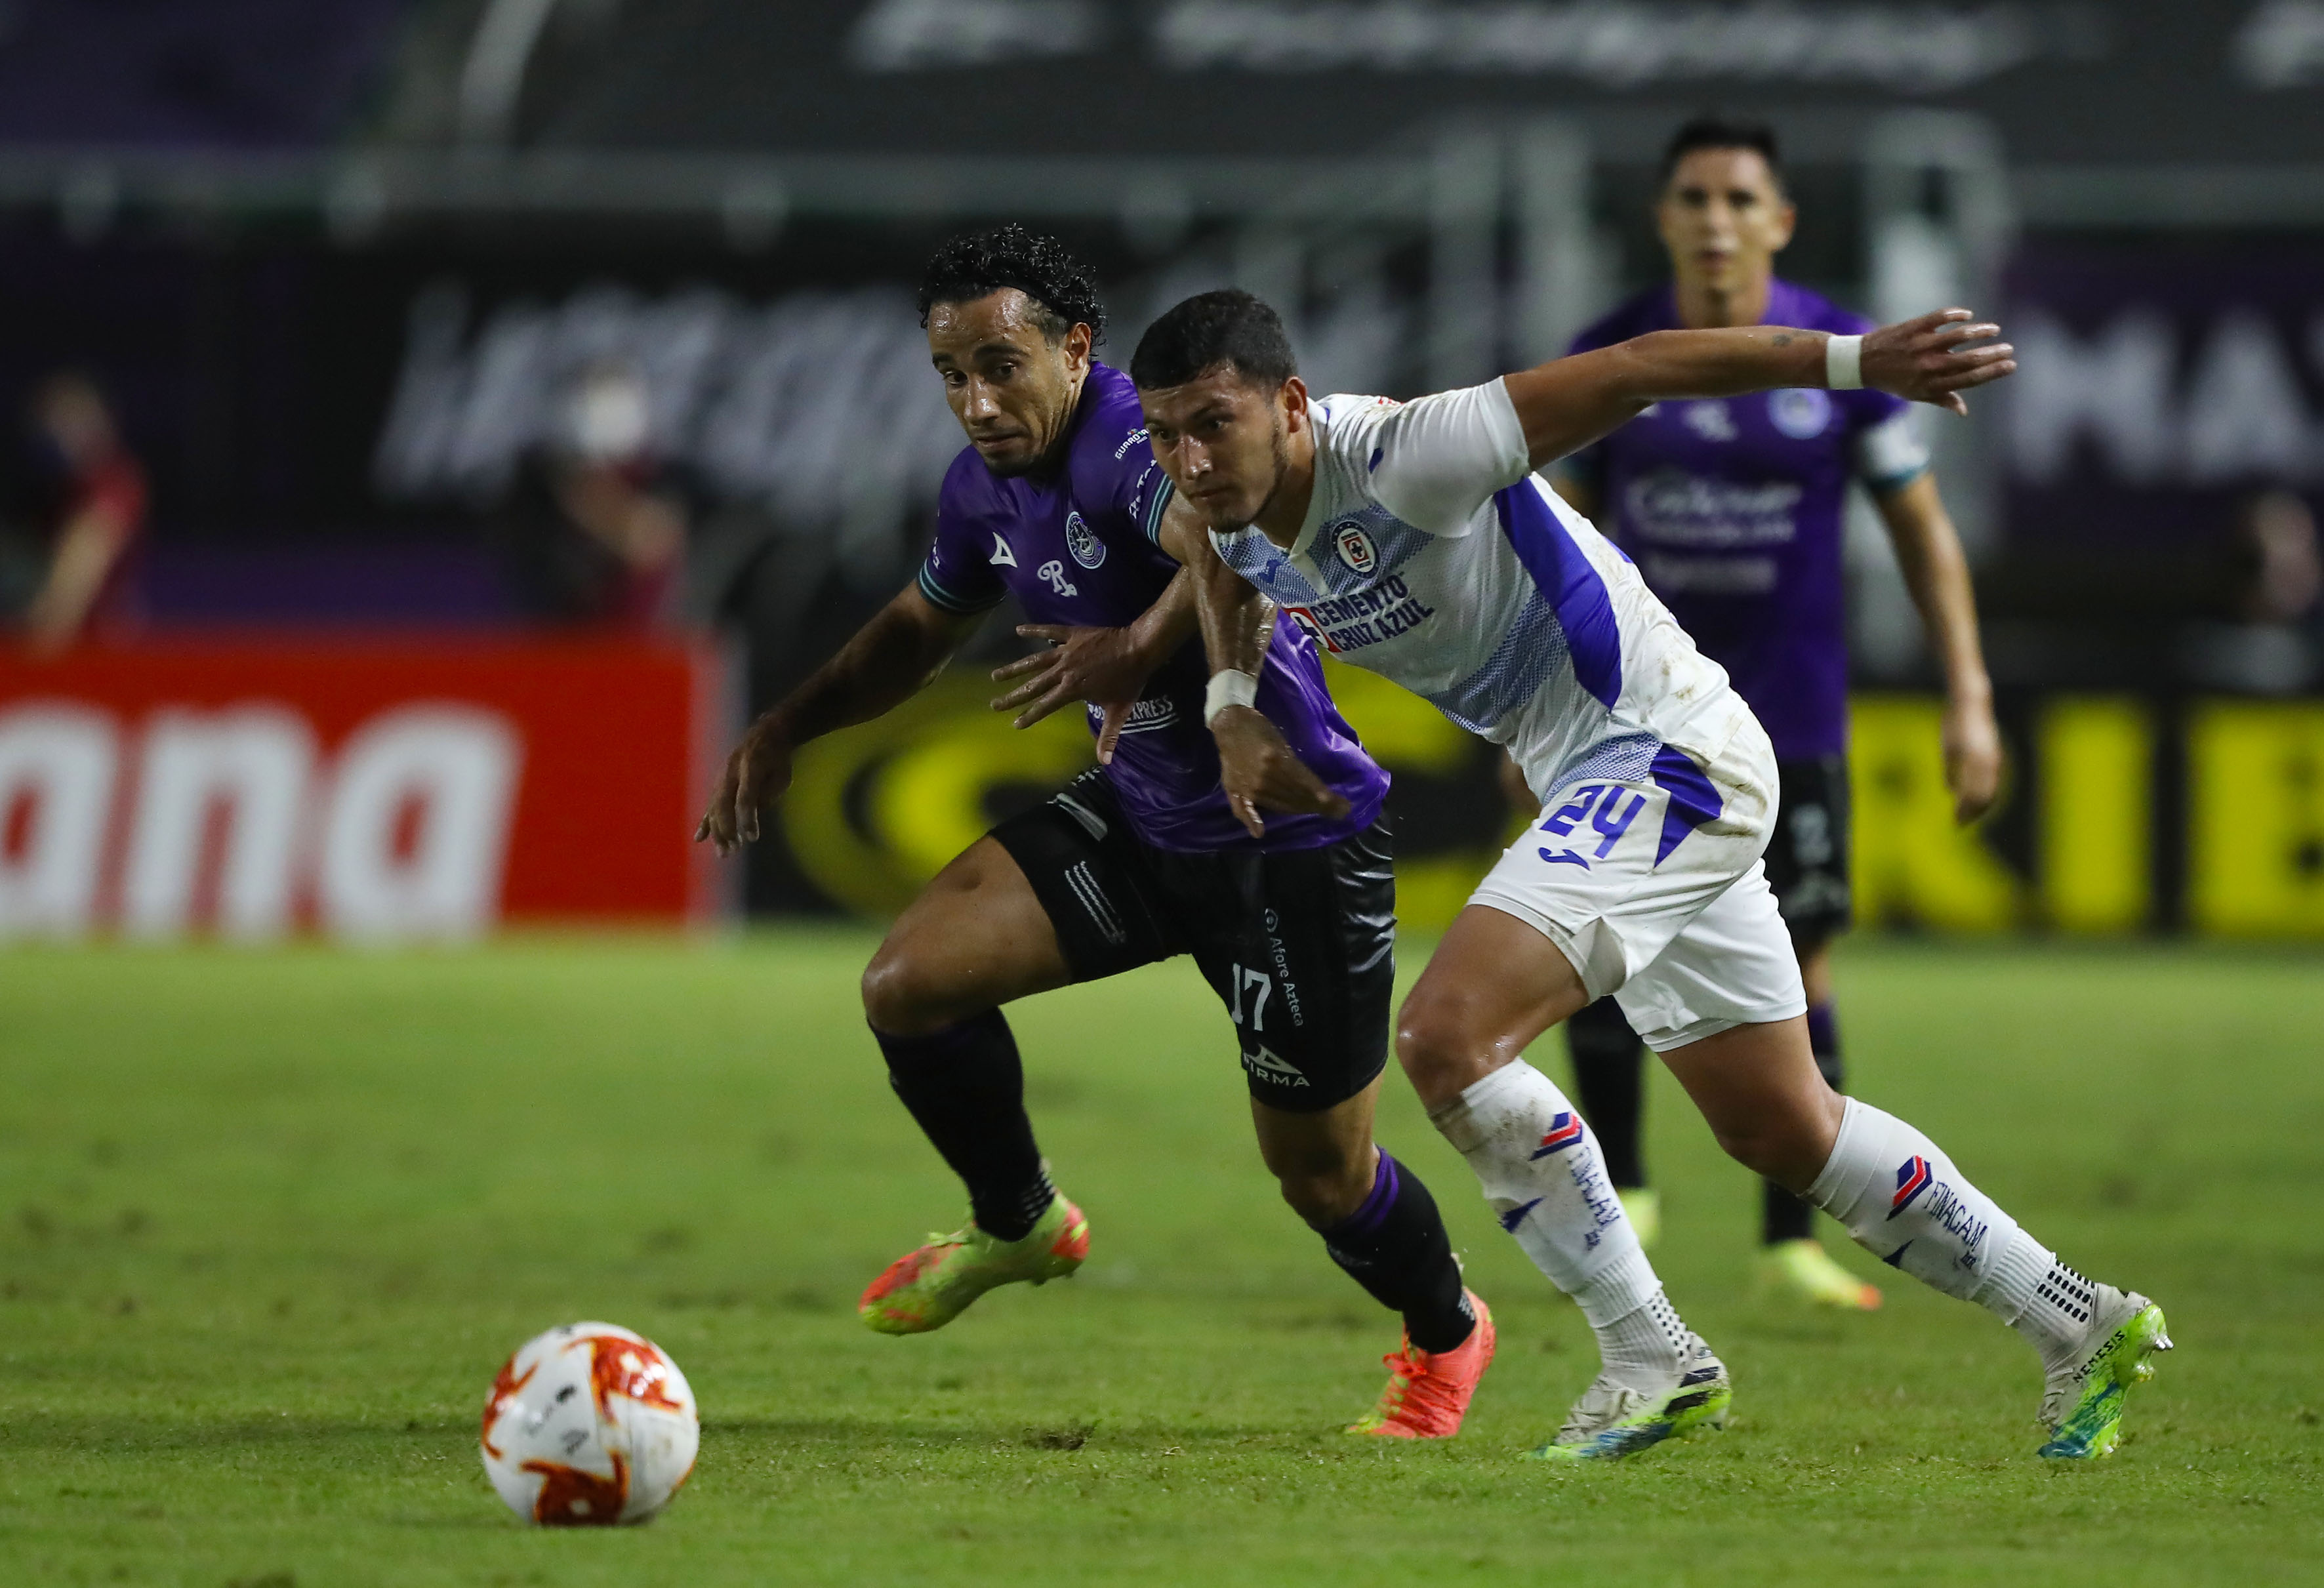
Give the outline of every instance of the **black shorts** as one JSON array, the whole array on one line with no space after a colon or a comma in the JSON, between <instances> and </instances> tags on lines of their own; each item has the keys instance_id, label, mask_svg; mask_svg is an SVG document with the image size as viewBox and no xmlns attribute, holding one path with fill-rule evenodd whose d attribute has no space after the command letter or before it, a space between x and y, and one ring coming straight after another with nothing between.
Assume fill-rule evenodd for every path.
<instances>
[{"instance_id":1,"label":"black shorts","mask_svg":"<svg viewBox=\"0 0 2324 1588\"><path fill-rule=\"evenodd\" d=\"M1189 952L1238 1026L1242 1065L1252 1097L1279 1110L1313 1113L1333 1106L1369 1086L1386 1066L1394 971L1394 883L1389 828L1385 817L1362 833L1333 845L1291 851L1182 854L1148 847L1131 833L1104 773L1084 773L1054 799L996 826L991 835L1016 860L1048 914L1076 982L1094 980Z\"/></svg>"},{"instance_id":2,"label":"black shorts","mask_svg":"<svg viewBox=\"0 0 2324 1588\"><path fill-rule=\"evenodd\" d=\"M1814 759L1779 762L1780 794L1777 814L1765 859L1767 877L1784 919L1796 945L1813 946L1843 932L1852 920L1849 874L1850 815L1849 771L1844 754L1831 754Z\"/></svg>"}]
</instances>

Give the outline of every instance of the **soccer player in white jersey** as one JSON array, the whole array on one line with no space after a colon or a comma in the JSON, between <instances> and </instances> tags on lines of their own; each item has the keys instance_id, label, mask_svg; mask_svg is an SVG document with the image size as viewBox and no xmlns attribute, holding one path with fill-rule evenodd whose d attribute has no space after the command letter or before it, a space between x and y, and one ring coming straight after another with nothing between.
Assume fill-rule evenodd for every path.
<instances>
[{"instance_id":1,"label":"soccer player in white jersey","mask_svg":"<svg viewBox=\"0 0 2324 1588\"><path fill-rule=\"evenodd\" d=\"M1542 805L1540 821L1507 851L1456 921L1398 1015L1397 1056L1439 1129L1470 1162L1503 1226L1593 1326L1604 1368L1539 1457L1614 1459L1721 1418L1730 1393L1727 1370L1664 1297L1583 1124L1554 1084L1519 1057L1541 1032L1609 992L1680 1080L1731 1156L1834 1215L1859 1242L1906 1274L1993 1311L2036 1346L2045 1368L2044 1456L2092 1458L2115 1447L2126 1393L2169 1343L2161 1310L2143 1297L2083 1278L2022 1228L1913 1126L1826 1085L1810 1052L1800 970L1760 864L1778 794L1769 738L1717 665L1703 658L1624 557L1532 473L1665 401L1796 388L1867 386L1962 411L1962 392L2015 370L1997 329L1956 309L1854 337L1774 326L1656 333L1407 404L1344 394L1310 402L1277 316L1249 293L1222 291L1182 301L1148 329L1130 364L1156 457L1207 524L1216 562L1188 546L1213 674L1207 706L1230 801L1256 831L1263 808L1309 809L1326 797L1250 702L1268 616L1252 586L1344 660L1394 679L1511 753Z\"/></svg>"},{"instance_id":2,"label":"soccer player in white jersey","mask_svg":"<svg viewBox=\"0 0 2324 1588\"><path fill-rule=\"evenodd\" d=\"M1633 558L1640 574L1703 653L1720 665L1771 738L1782 790L1763 863L1803 970L1811 1049L1835 1092L1847 1090L1830 945L1850 920L1846 611L1842 552L1849 496L1860 484L1884 522L1944 679L1943 771L1963 823L1983 816L1997 794L2003 762L1966 559L1940 495L1913 405L1884 392L1786 389L1749 400L1664 403L1554 466L1558 493ZM1872 324L1774 272L1795 219L1770 129L1703 117L1682 126L1667 148L1655 215L1674 273L1580 332L1569 353L1607 346L1653 330L1775 323L1841 335L1864 334ZM1600 999L1565 1024L1578 1098L1621 1198L1649 1247L1659 1210L1643 1158L1643 1048L1613 999ZM1781 1186L1763 1181L1760 1283L1815 1303L1846 1309L1878 1306L1882 1293L1834 1261L1813 1234L1813 1211Z\"/></svg>"}]
</instances>

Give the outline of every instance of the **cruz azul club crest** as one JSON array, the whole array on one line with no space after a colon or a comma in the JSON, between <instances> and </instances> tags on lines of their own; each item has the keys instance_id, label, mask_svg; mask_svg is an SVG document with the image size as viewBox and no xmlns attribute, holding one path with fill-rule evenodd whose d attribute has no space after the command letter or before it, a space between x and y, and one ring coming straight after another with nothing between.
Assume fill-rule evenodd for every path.
<instances>
[{"instance_id":1,"label":"cruz azul club crest","mask_svg":"<svg viewBox=\"0 0 2324 1588\"><path fill-rule=\"evenodd\" d=\"M1360 576L1369 576L1376 569L1378 559L1375 544L1359 522L1352 520L1343 520L1333 525L1330 531L1336 554L1346 566Z\"/></svg>"},{"instance_id":2,"label":"cruz azul club crest","mask_svg":"<svg viewBox=\"0 0 2324 1588\"><path fill-rule=\"evenodd\" d=\"M1107 555L1107 547L1091 531L1078 512L1069 511L1065 520L1065 538L1073 560L1085 569L1095 569L1102 564Z\"/></svg>"}]
</instances>

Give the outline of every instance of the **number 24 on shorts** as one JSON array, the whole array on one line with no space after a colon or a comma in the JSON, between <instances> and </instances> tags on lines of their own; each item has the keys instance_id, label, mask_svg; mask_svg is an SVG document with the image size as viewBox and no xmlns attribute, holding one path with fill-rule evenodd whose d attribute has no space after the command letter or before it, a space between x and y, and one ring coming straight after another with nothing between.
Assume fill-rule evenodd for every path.
<instances>
[{"instance_id":1,"label":"number 24 on shorts","mask_svg":"<svg viewBox=\"0 0 2324 1588\"><path fill-rule=\"evenodd\" d=\"M1542 860L1554 863L1571 863L1589 869L1591 858L1604 859L1635 821L1646 801L1645 793L1618 784L1586 784L1573 791L1572 798L1541 823L1539 831L1567 838L1587 818L1588 829L1600 836L1590 859L1572 848L1555 850L1543 846L1537 851ZM1575 842L1588 843L1586 833Z\"/></svg>"}]
</instances>

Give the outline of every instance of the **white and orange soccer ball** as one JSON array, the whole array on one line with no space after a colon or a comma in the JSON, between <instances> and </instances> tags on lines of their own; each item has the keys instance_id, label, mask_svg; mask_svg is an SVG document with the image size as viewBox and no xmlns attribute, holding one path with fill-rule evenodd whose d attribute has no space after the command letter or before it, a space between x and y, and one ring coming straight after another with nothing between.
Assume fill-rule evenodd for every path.
<instances>
[{"instance_id":1,"label":"white and orange soccer ball","mask_svg":"<svg viewBox=\"0 0 2324 1588\"><path fill-rule=\"evenodd\" d=\"M617 1325L588 1321L552 1329L524 1343L498 1372L484 1408L481 1444L484 1462L496 1491L521 1519L543 1526L605 1526L645 1521L665 1507L692 1471L699 1443L698 1412L689 1385L675 1363L650 1340Z\"/></svg>"}]
</instances>

